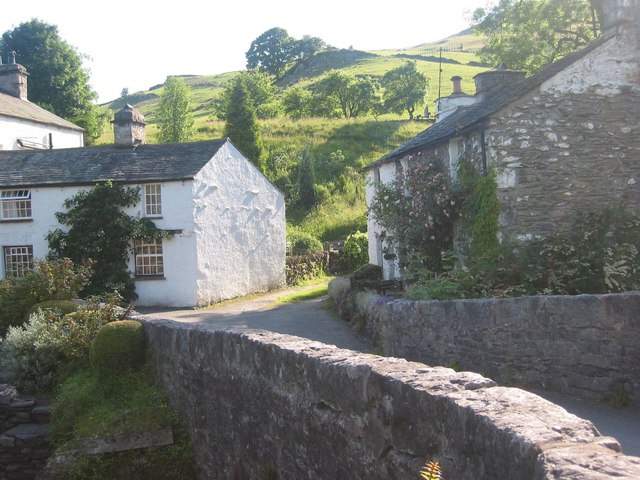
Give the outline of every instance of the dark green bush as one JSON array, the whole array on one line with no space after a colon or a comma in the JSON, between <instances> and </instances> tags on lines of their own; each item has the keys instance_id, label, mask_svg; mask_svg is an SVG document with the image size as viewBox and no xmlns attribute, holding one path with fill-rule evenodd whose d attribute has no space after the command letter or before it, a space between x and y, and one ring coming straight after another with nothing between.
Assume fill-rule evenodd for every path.
<instances>
[{"instance_id":1,"label":"dark green bush","mask_svg":"<svg viewBox=\"0 0 640 480\"><path fill-rule=\"evenodd\" d=\"M145 338L141 323L136 321L128 320L121 320L104 325L98 332L90 348L90 359L92 367L97 373L107 376L114 376L140 368L144 362L145 352Z\"/></svg>"},{"instance_id":2,"label":"dark green bush","mask_svg":"<svg viewBox=\"0 0 640 480\"><path fill-rule=\"evenodd\" d=\"M380 266L371 264L366 264L355 270L350 276L351 286L353 290L376 289L382 280L382 269Z\"/></svg>"},{"instance_id":3,"label":"dark green bush","mask_svg":"<svg viewBox=\"0 0 640 480\"><path fill-rule=\"evenodd\" d=\"M368 234L359 231L358 231L348 236L345 241L340 257L346 271L350 272L363 265L367 265L369 260L368 249Z\"/></svg>"},{"instance_id":4,"label":"dark green bush","mask_svg":"<svg viewBox=\"0 0 640 480\"><path fill-rule=\"evenodd\" d=\"M289 254L294 256L307 255L323 251L323 245L316 237L308 233L298 229L288 229L287 234L287 249Z\"/></svg>"},{"instance_id":5,"label":"dark green bush","mask_svg":"<svg viewBox=\"0 0 640 480\"><path fill-rule=\"evenodd\" d=\"M63 316L75 312L80 308L80 304L72 300L48 300L46 301L37 303L29 309L27 317L39 310L45 310L52 311L60 316Z\"/></svg>"}]
</instances>

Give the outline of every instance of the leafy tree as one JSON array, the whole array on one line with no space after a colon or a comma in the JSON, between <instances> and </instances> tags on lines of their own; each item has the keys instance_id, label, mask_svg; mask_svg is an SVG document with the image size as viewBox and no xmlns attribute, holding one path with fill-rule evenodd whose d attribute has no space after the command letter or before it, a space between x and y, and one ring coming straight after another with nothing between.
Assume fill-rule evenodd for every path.
<instances>
[{"instance_id":1,"label":"leafy tree","mask_svg":"<svg viewBox=\"0 0 640 480\"><path fill-rule=\"evenodd\" d=\"M191 103L189 90L182 78L170 76L167 80L159 103L157 116L158 120L159 132L158 138L161 143L182 142L190 140L193 135L193 123L192 112L193 108Z\"/></svg>"},{"instance_id":2,"label":"leafy tree","mask_svg":"<svg viewBox=\"0 0 640 480\"><path fill-rule=\"evenodd\" d=\"M312 110L312 93L308 90L298 85L286 89L282 96L282 105L286 115L294 119L298 119L309 116Z\"/></svg>"},{"instance_id":3,"label":"leafy tree","mask_svg":"<svg viewBox=\"0 0 640 480\"><path fill-rule=\"evenodd\" d=\"M89 86L89 75L82 65L83 56L73 47L60 37L57 26L33 19L3 33L0 39L0 52L4 58L12 51L16 51L17 61L30 72L28 91L30 101L50 110L56 114L86 129L85 143L90 144L102 133L101 129L105 125L95 121L99 116L94 102L98 95Z\"/></svg>"},{"instance_id":4,"label":"leafy tree","mask_svg":"<svg viewBox=\"0 0 640 480\"><path fill-rule=\"evenodd\" d=\"M327 100L335 102L340 111L345 118L354 118L365 114L374 109L374 106L380 102L377 95L378 86L377 82L367 78L358 78L338 70L333 70L326 75L316 84L315 89L317 94Z\"/></svg>"},{"instance_id":5,"label":"leafy tree","mask_svg":"<svg viewBox=\"0 0 640 480\"><path fill-rule=\"evenodd\" d=\"M133 207L138 203L140 194L139 188L127 187L109 182L96 185L93 189L80 192L68 199L63 204L67 211L55 213L56 218L60 224L68 226L69 230L56 229L48 233L47 238L52 256L70 258L75 264L83 264L88 261L92 262L93 273L83 293L89 295L101 294L116 291L124 298L129 300L135 298L135 285L128 271L128 258L129 242L135 238L158 238L164 235L148 218L136 218L124 213L123 208Z\"/></svg>"},{"instance_id":6,"label":"leafy tree","mask_svg":"<svg viewBox=\"0 0 640 480\"><path fill-rule=\"evenodd\" d=\"M308 35L304 35L302 39L298 40L295 40L292 49L292 55L298 60L304 60L312 56L316 53L327 48L328 46L320 37L312 37Z\"/></svg>"},{"instance_id":7,"label":"leafy tree","mask_svg":"<svg viewBox=\"0 0 640 480\"><path fill-rule=\"evenodd\" d=\"M313 157L306 152L301 161L299 168L299 204L306 209L309 209L315 206L317 200L315 188L315 169Z\"/></svg>"},{"instance_id":8,"label":"leafy tree","mask_svg":"<svg viewBox=\"0 0 640 480\"><path fill-rule=\"evenodd\" d=\"M244 71L239 72L237 76L241 77L250 93L251 99L258 118L272 118L277 115L279 108L278 102L275 95L277 88L273 84L273 77L266 73L255 70ZM230 108L232 95L236 82L236 76L224 84L222 93L216 99L214 106L214 114L221 120L225 119Z\"/></svg>"},{"instance_id":9,"label":"leafy tree","mask_svg":"<svg viewBox=\"0 0 640 480\"><path fill-rule=\"evenodd\" d=\"M292 59L292 51L295 41L289 35L285 29L275 27L266 31L254 40L245 55L247 60L247 69L258 69L263 72L266 72L278 77L287 65Z\"/></svg>"},{"instance_id":10,"label":"leafy tree","mask_svg":"<svg viewBox=\"0 0 640 480\"><path fill-rule=\"evenodd\" d=\"M412 119L416 108L423 105L428 85L428 78L423 73L419 72L415 61L410 61L401 66L387 72L382 78L382 84L385 89L383 97L385 108L390 111L399 114L406 110L409 114L409 118Z\"/></svg>"},{"instance_id":11,"label":"leafy tree","mask_svg":"<svg viewBox=\"0 0 640 480\"><path fill-rule=\"evenodd\" d=\"M262 171L264 171L263 152L263 147L255 110L253 101L245 80L242 76L238 76L234 81L233 89L231 93L230 101L225 124L225 136L229 137L235 146Z\"/></svg>"},{"instance_id":12,"label":"leafy tree","mask_svg":"<svg viewBox=\"0 0 640 480\"><path fill-rule=\"evenodd\" d=\"M598 33L596 17L593 9L587 0L501 0L489 9L479 8L473 13L473 32L487 36L487 42L478 52L481 59L485 62L495 65L503 64L507 68L527 71L531 73L535 72L588 44Z\"/></svg>"}]
</instances>

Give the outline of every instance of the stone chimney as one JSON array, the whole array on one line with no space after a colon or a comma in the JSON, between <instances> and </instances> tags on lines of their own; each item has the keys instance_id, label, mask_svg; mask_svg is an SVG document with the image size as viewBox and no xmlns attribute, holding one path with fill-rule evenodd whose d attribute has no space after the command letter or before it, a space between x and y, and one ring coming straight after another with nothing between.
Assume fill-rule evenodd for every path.
<instances>
[{"instance_id":1,"label":"stone chimney","mask_svg":"<svg viewBox=\"0 0 640 480\"><path fill-rule=\"evenodd\" d=\"M123 109L115 113L114 118L114 142L116 146L123 147L133 147L146 143L145 126L144 116L135 108L128 104Z\"/></svg>"},{"instance_id":2,"label":"stone chimney","mask_svg":"<svg viewBox=\"0 0 640 480\"><path fill-rule=\"evenodd\" d=\"M501 66L498 69L479 73L474 78L476 89L476 96L481 97L487 92L497 87L504 86L513 83L522 79L525 77L525 72L520 71L508 70Z\"/></svg>"},{"instance_id":3,"label":"stone chimney","mask_svg":"<svg viewBox=\"0 0 640 480\"><path fill-rule=\"evenodd\" d=\"M0 91L22 100L27 100L27 71L25 67L16 63L15 52L11 52L7 60L7 64L3 65L0 59Z\"/></svg>"},{"instance_id":4,"label":"stone chimney","mask_svg":"<svg viewBox=\"0 0 640 480\"><path fill-rule=\"evenodd\" d=\"M597 13L603 36L608 37L634 29L638 30L640 21L640 0L590 0L592 5Z\"/></svg>"},{"instance_id":5,"label":"stone chimney","mask_svg":"<svg viewBox=\"0 0 640 480\"><path fill-rule=\"evenodd\" d=\"M453 84L453 93L451 94L460 94L464 92L462 92L461 83L462 77L460 76L454 76L450 78Z\"/></svg>"}]
</instances>

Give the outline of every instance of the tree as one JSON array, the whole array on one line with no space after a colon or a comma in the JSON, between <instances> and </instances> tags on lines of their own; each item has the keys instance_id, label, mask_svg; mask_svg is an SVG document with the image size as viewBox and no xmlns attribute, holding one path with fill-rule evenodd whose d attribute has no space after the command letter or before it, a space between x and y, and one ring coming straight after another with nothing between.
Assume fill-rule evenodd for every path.
<instances>
[{"instance_id":1,"label":"tree","mask_svg":"<svg viewBox=\"0 0 640 480\"><path fill-rule=\"evenodd\" d=\"M190 99L190 94L187 86L182 78L172 76L167 78L161 98L159 103L157 116L159 129L158 139L161 143L182 142L190 140L193 134L193 123L192 112L193 108Z\"/></svg>"},{"instance_id":2,"label":"tree","mask_svg":"<svg viewBox=\"0 0 640 480\"><path fill-rule=\"evenodd\" d=\"M282 105L286 115L294 119L298 119L309 116L311 112L311 107L312 93L308 90L298 85L286 89L282 96Z\"/></svg>"},{"instance_id":3,"label":"tree","mask_svg":"<svg viewBox=\"0 0 640 480\"><path fill-rule=\"evenodd\" d=\"M93 273L83 293L89 295L101 294L116 291L128 300L135 299L135 285L128 271L128 260L129 242L135 238L160 238L164 234L147 218L138 218L127 215L123 209L135 206L139 201L140 194L139 188L127 187L109 182L96 185L92 190L80 192L63 202L67 212L57 212L55 216L59 223L70 227L67 232L60 229L53 230L46 236L51 252L54 257L71 259L75 264L83 264L88 261L92 262Z\"/></svg>"},{"instance_id":4,"label":"tree","mask_svg":"<svg viewBox=\"0 0 640 480\"><path fill-rule=\"evenodd\" d=\"M294 39L290 37L285 29L275 27L266 31L254 40L245 55L247 60L247 69L258 69L278 77L287 65L292 59L292 48L294 44Z\"/></svg>"},{"instance_id":5,"label":"tree","mask_svg":"<svg viewBox=\"0 0 640 480\"><path fill-rule=\"evenodd\" d=\"M383 97L385 108L389 111L399 114L406 110L409 114L409 118L412 119L416 108L423 105L428 85L428 78L423 73L419 72L415 61L410 61L401 66L387 72L382 79L382 84L385 89Z\"/></svg>"},{"instance_id":6,"label":"tree","mask_svg":"<svg viewBox=\"0 0 640 480\"><path fill-rule=\"evenodd\" d=\"M367 78L358 78L338 70L333 70L323 77L315 86L316 93L325 99L336 103L340 111L345 118L354 118L365 114L374 109L374 106L380 102L377 95L378 86L377 82Z\"/></svg>"},{"instance_id":7,"label":"tree","mask_svg":"<svg viewBox=\"0 0 640 480\"><path fill-rule=\"evenodd\" d=\"M308 35L304 35L302 39L294 41L292 48L292 56L299 60L304 60L312 56L316 53L327 48L328 46L320 37L312 37Z\"/></svg>"},{"instance_id":8,"label":"tree","mask_svg":"<svg viewBox=\"0 0 640 480\"><path fill-rule=\"evenodd\" d=\"M85 143L90 144L101 134L101 124L94 119L100 115L96 112L97 106L93 103L97 96L89 84L89 75L82 65L83 56L59 36L57 26L33 19L5 32L0 39L0 54L5 58L10 52L15 51L18 63L22 64L30 74L28 84L28 92L29 100L86 129Z\"/></svg>"},{"instance_id":9,"label":"tree","mask_svg":"<svg viewBox=\"0 0 640 480\"><path fill-rule=\"evenodd\" d=\"M251 161L262 171L264 171L263 152L263 148L258 124L254 106L249 90L243 77L239 75L234 81L233 89L231 93L230 101L225 124L225 136L229 137L235 146Z\"/></svg>"},{"instance_id":10,"label":"tree","mask_svg":"<svg viewBox=\"0 0 640 480\"><path fill-rule=\"evenodd\" d=\"M598 31L595 13L588 0L502 0L487 10L479 7L473 14L473 29L475 33L487 36L487 43L477 52L483 61L496 66L502 64L507 68L526 71L532 73L537 71L588 44L597 36Z\"/></svg>"},{"instance_id":11,"label":"tree","mask_svg":"<svg viewBox=\"0 0 640 480\"><path fill-rule=\"evenodd\" d=\"M298 177L299 183L299 204L306 209L310 209L315 205L317 200L315 186L315 169L313 157L307 152L305 152L299 166L299 173Z\"/></svg>"},{"instance_id":12,"label":"tree","mask_svg":"<svg viewBox=\"0 0 640 480\"><path fill-rule=\"evenodd\" d=\"M236 75L242 78L248 89L250 94L254 109L258 118L273 118L279 111L280 107L275 95L277 88L273 84L273 77L266 73L255 70L241 71ZM223 91L216 99L214 103L214 113L218 118L222 120L226 119L231 103L232 93L234 89L236 81L236 77L223 84Z\"/></svg>"}]
</instances>

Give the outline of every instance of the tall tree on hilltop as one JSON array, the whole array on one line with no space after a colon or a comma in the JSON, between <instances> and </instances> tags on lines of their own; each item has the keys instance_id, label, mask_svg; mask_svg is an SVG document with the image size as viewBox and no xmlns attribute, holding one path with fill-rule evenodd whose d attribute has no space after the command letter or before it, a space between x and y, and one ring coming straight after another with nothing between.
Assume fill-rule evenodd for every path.
<instances>
[{"instance_id":1,"label":"tall tree on hilltop","mask_svg":"<svg viewBox=\"0 0 640 480\"><path fill-rule=\"evenodd\" d=\"M428 78L423 73L419 72L415 61L410 61L401 66L386 72L382 79L382 84L385 88L383 97L385 108L390 111L399 114L406 110L409 114L409 118L412 119L416 108L423 105L428 85Z\"/></svg>"},{"instance_id":2,"label":"tall tree on hilltop","mask_svg":"<svg viewBox=\"0 0 640 480\"><path fill-rule=\"evenodd\" d=\"M473 32L487 36L487 43L477 52L484 62L497 66L501 64L508 68L533 73L583 47L593 40L598 35L598 24L594 10L588 0L501 0L489 9L479 8L473 14Z\"/></svg>"},{"instance_id":3,"label":"tall tree on hilltop","mask_svg":"<svg viewBox=\"0 0 640 480\"><path fill-rule=\"evenodd\" d=\"M264 172L264 159L263 148L254 105L248 88L246 82L242 76L238 76L234 81L229 102L225 125L225 134L241 152L261 170Z\"/></svg>"},{"instance_id":4,"label":"tall tree on hilltop","mask_svg":"<svg viewBox=\"0 0 640 480\"><path fill-rule=\"evenodd\" d=\"M19 24L13 29L5 32L0 39L0 53L4 59L12 51L16 52L17 62L24 66L30 74L28 82L28 94L29 100L86 129L85 142L90 145L101 133L104 126L103 116L94 102L98 95L89 86L89 75L82 65L83 56L73 47L60 37L57 26L35 19Z\"/></svg>"},{"instance_id":5,"label":"tall tree on hilltop","mask_svg":"<svg viewBox=\"0 0 640 480\"><path fill-rule=\"evenodd\" d=\"M162 143L182 142L190 140L193 135L193 129L194 121L192 115L193 108L191 103L189 90L182 78L173 76L167 78L159 104L157 117L159 129L158 139Z\"/></svg>"},{"instance_id":6,"label":"tall tree on hilltop","mask_svg":"<svg viewBox=\"0 0 640 480\"><path fill-rule=\"evenodd\" d=\"M247 65L248 69L258 69L278 77L292 58L292 48L294 44L294 39L290 37L285 29L275 27L264 32L252 42L249 49L246 53Z\"/></svg>"}]
</instances>

